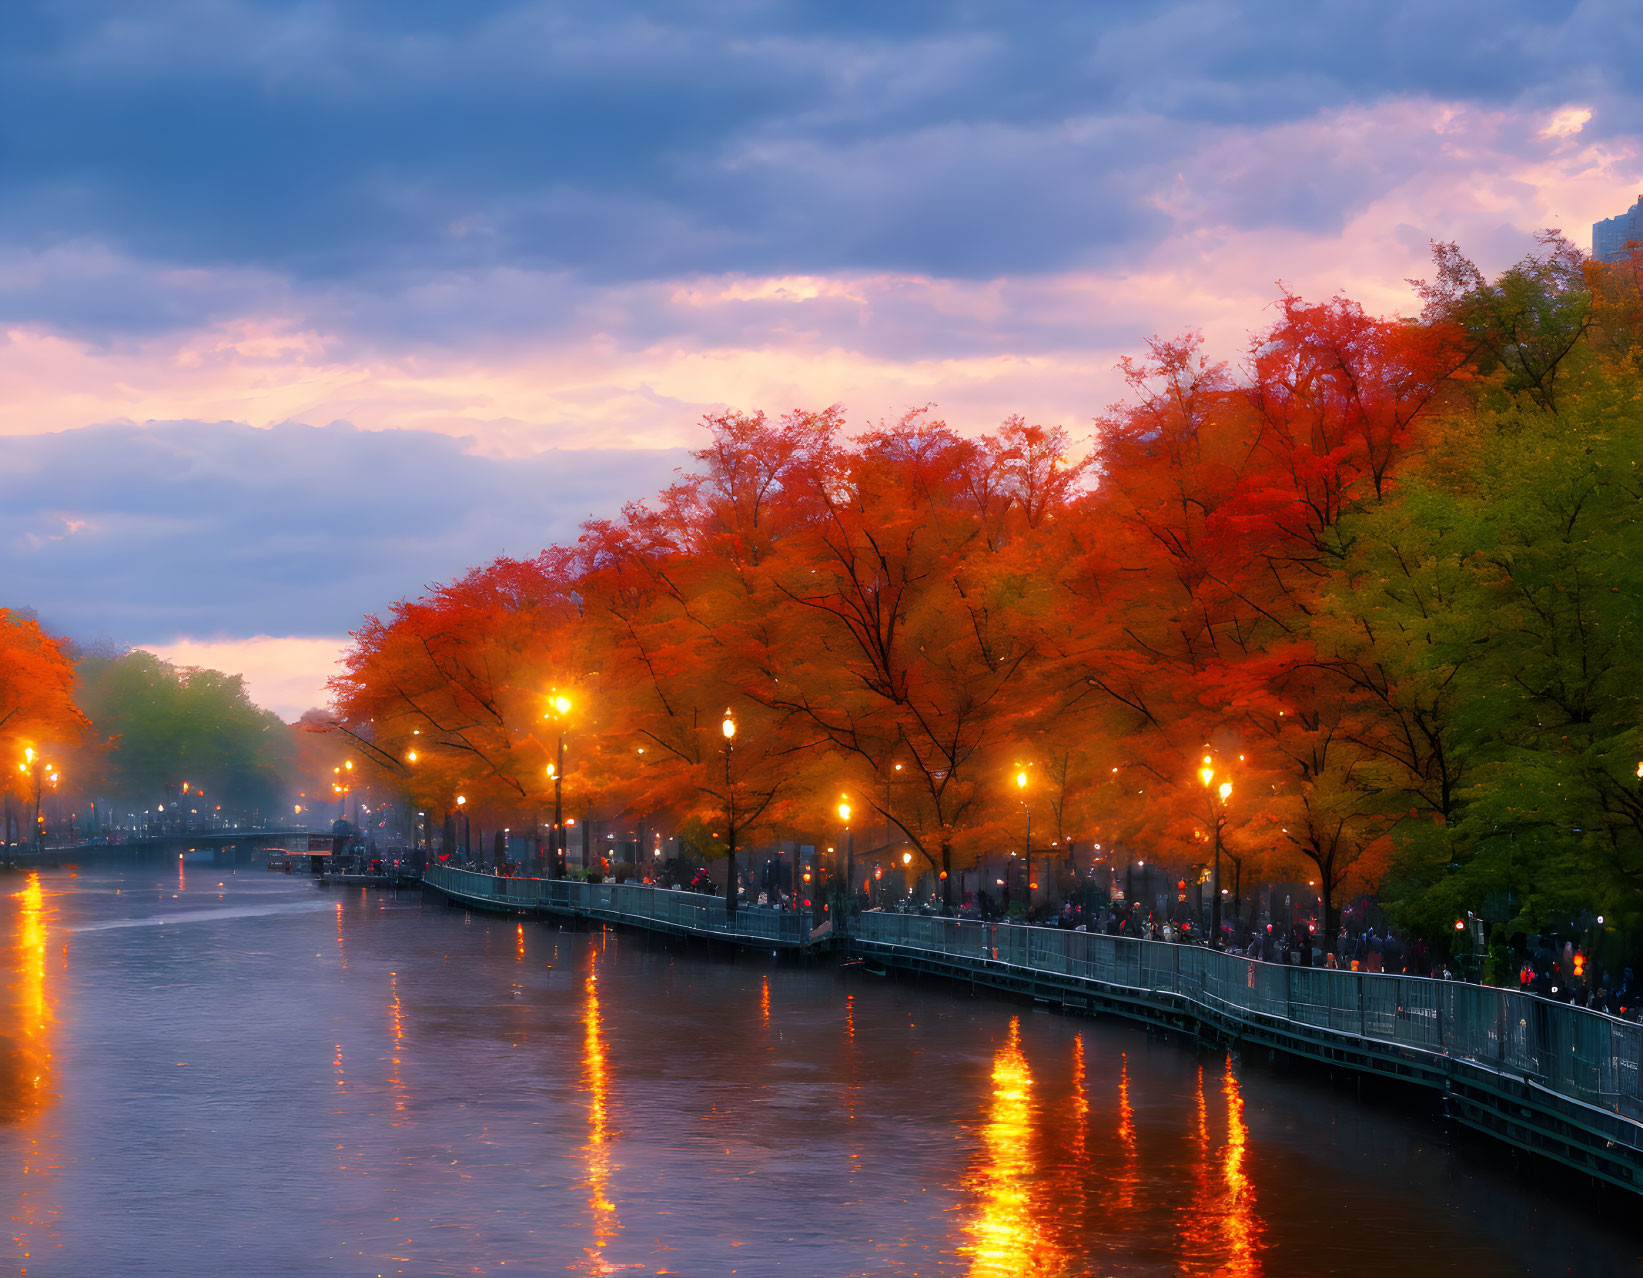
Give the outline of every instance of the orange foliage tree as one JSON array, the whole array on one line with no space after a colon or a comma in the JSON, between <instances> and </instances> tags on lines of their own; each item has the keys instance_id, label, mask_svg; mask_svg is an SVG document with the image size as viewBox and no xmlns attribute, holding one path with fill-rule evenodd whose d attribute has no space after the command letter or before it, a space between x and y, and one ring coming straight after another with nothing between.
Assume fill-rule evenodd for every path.
<instances>
[{"instance_id":1,"label":"orange foliage tree","mask_svg":"<svg viewBox=\"0 0 1643 1278\"><path fill-rule=\"evenodd\" d=\"M433 802L461 793L504 816L542 803L556 724L544 731L543 699L553 687L576 690L578 787L605 811L670 822L710 855L814 825L843 797L902 833L953 908L953 874L1016 834L1025 797L1064 869L1083 874L1073 844L1147 846L1185 875L1202 871L1219 834L1234 906L1256 880L1297 870L1317 883L1327 932L1346 893L1374 883L1415 774L1430 773L1430 750L1410 728L1426 710L1407 701L1339 589L1352 548L1342 520L1391 501L1404 457L1490 334L1455 259L1421 322L1377 319L1343 297L1316 304L1286 294L1240 370L1207 359L1197 336L1151 341L1145 358L1123 362L1130 397L1100 418L1094 452L1081 460L1065 432L1010 418L994 433L965 437L922 410L847 438L841 411L714 415L692 474L616 519L589 522L576 546L494 564L366 621L334 686L336 721L365 768ZM1620 280L1605 314L1629 306ZM737 725L733 753L720 729L728 714ZM1218 775L1212 792L1199 777L1207 758ZM1537 363L1533 382L1549 396L1550 377Z\"/></svg>"},{"instance_id":2,"label":"orange foliage tree","mask_svg":"<svg viewBox=\"0 0 1643 1278\"><path fill-rule=\"evenodd\" d=\"M0 775L5 775L7 796L21 796L25 807L34 806L33 823L38 823L38 794L43 764L61 764L64 755L79 748L90 725L74 702L75 671L60 641L42 630L35 618L0 608L0 761Z\"/></svg>"}]
</instances>

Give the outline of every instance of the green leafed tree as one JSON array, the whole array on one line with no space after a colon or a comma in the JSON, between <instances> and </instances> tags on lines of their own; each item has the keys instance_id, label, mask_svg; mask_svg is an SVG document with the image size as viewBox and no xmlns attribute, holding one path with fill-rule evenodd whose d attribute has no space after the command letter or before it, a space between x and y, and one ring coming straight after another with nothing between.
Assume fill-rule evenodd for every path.
<instances>
[{"instance_id":1,"label":"green leafed tree","mask_svg":"<svg viewBox=\"0 0 1643 1278\"><path fill-rule=\"evenodd\" d=\"M151 807L166 796L166 787L188 783L192 791L204 791L204 803L243 816L281 811L284 801L284 775L291 753L290 732L278 716L253 704L240 676L196 667L178 667L140 649L113 658L88 656L76 668L79 700L98 737L109 742L100 764L99 787L111 802Z\"/></svg>"}]
</instances>

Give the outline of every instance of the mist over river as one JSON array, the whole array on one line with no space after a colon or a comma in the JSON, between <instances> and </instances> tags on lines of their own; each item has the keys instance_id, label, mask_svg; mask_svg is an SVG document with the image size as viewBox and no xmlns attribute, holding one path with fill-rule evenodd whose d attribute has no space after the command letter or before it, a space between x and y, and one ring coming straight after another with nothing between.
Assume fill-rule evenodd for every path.
<instances>
[{"instance_id":1,"label":"mist over river","mask_svg":"<svg viewBox=\"0 0 1643 1278\"><path fill-rule=\"evenodd\" d=\"M1369 1103L1309 1073L1209 1052L1114 1021L1070 1018L953 988L778 961L766 952L726 957L632 933L577 931L460 911L413 893L325 890L243 859L158 859L9 875L0 898L8 993L0 1052L0 1182L12 1222L10 1262L24 1275L326 1274L489 1275L548 1273L717 1275L1612 1274L1636 1271L1639 1245L1613 1207L1588 1212L1547 1186L1563 1174L1470 1139L1451 1144L1428 1118Z\"/></svg>"}]
</instances>

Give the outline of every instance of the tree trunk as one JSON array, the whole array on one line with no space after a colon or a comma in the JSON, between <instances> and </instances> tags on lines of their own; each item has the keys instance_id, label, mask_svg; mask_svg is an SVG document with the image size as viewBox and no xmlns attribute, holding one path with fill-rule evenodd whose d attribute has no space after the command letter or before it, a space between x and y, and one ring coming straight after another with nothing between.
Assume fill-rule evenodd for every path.
<instances>
[{"instance_id":1,"label":"tree trunk","mask_svg":"<svg viewBox=\"0 0 1643 1278\"><path fill-rule=\"evenodd\" d=\"M1339 916L1334 900L1336 885L1326 871L1320 868L1320 882L1323 886L1322 896L1323 906L1323 916L1319 925L1324 929L1324 948L1332 953L1336 948L1336 942L1339 930Z\"/></svg>"}]
</instances>

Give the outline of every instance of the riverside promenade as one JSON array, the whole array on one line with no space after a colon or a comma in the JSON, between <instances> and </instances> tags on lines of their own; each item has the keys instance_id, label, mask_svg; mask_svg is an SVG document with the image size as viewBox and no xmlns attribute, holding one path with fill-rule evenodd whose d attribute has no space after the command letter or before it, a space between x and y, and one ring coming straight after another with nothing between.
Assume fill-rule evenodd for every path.
<instances>
[{"instance_id":1,"label":"riverside promenade","mask_svg":"<svg viewBox=\"0 0 1643 1278\"><path fill-rule=\"evenodd\" d=\"M1202 947L1040 927L870 912L853 917L846 937L811 928L809 915L747 906L730 919L718 898L636 885L507 878L438 866L428 869L423 882L453 902L483 909L577 918L769 949L804 950L828 946L877 968L935 977L1025 997L1080 1015L1113 1014L1247 1051L1264 1048L1359 1075L1395 1080L1435 1094L1454 1119L1520 1149L1544 1155L1618 1187L1643 1194L1643 1094L1640 1089L1643 1025L1521 993L1454 981L1287 966L1219 953Z\"/></svg>"},{"instance_id":2,"label":"riverside promenade","mask_svg":"<svg viewBox=\"0 0 1643 1278\"><path fill-rule=\"evenodd\" d=\"M831 927L813 928L811 914L744 905L731 918L721 897L632 884L590 883L572 880L498 876L433 864L425 870L422 882L453 901L489 910L568 917L632 926L671 935L696 937L756 948L802 950L826 943Z\"/></svg>"}]
</instances>

